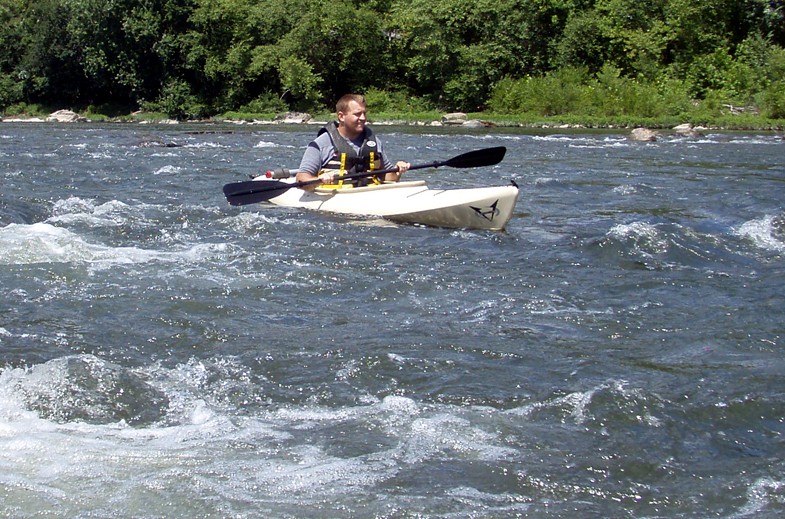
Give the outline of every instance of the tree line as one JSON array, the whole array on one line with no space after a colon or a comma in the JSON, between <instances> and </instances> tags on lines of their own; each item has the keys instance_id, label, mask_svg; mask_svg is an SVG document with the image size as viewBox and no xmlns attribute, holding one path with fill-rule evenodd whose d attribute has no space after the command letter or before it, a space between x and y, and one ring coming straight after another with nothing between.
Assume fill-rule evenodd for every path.
<instances>
[{"instance_id":1,"label":"tree line","mask_svg":"<svg viewBox=\"0 0 785 519\"><path fill-rule=\"evenodd\" d=\"M769 118L785 118L785 0L398 0L0 0L0 110L11 111L34 105L106 111L160 110L175 118L200 118L233 111L261 113L320 110L348 91L365 92L374 110L411 112L433 110L554 115L643 116L686 113L700 105L706 111L725 106L751 107Z\"/></svg>"}]
</instances>

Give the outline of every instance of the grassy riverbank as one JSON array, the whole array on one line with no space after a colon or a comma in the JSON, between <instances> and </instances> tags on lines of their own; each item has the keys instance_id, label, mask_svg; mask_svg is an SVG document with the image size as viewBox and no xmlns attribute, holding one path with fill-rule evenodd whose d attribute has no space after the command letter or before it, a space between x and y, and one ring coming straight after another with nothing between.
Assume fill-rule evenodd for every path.
<instances>
[{"instance_id":1,"label":"grassy riverbank","mask_svg":"<svg viewBox=\"0 0 785 519\"><path fill-rule=\"evenodd\" d=\"M507 115L487 113L468 113L466 119L480 121L493 125L503 127L544 128L629 129L639 127L646 127L654 129L667 129L686 123L712 129L739 130L783 131L785 127L785 120L777 120L767 119L755 114L728 114L712 118L672 117L650 118L620 117L614 118L610 117L560 116L545 117L531 114L521 114ZM399 121L406 124L428 124L434 121L440 121L444 114L435 113L415 114L380 113L371 115L372 119L380 121Z\"/></svg>"},{"instance_id":2,"label":"grassy riverbank","mask_svg":"<svg viewBox=\"0 0 785 519\"><path fill-rule=\"evenodd\" d=\"M557 129L573 128L578 129L628 129L640 127L655 129L669 129L685 123L698 127L717 130L758 131L785 131L785 119L768 119L757 114L729 108L716 114L687 114L683 116L651 117L597 117L566 115L546 117L534 114L497 114L488 112L466 113L466 120L479 122L488 127L498 127L544 129L552 128ZM92 108L75 112L85 121L98 122L175 123L222 122L242 124L274 124L284 121L287 114L230 112L208 119L181 121L172 121L165 113L151 112L138 112L130 114L117 113L110 110L96 110ZM416 112L376 112L370 111L371 123L428 126L439 126L446 114L438 111ZM54 110L39 106L29 106L2 114L3 120L45 120ZM333 120L334 114L325 112L309 114L311 122Z\"/></svg>"},{"instance_id":3,"label":"grassy riverbank","mask_svg":"<svg viewBox=\"0 0 785 519\"><path fill-rule=\"evenodd\" d=\"M682 117L671 116L652 118L627 116L619 117L591 117L575 115L567 115L546 117L534 114L499 114L488 112L466 113L467 121L480 121L487 126L531 128L624 129L643 127L654 129L669 129L685 123L698 127L721 130L758 131L785 131L785 119L768 119L757 114L729 109L718 115L710 116L695 114ZM438 111L418 112L378 112L370 110L369 117L372 123L379 123L428 126L440 124L446 114ZM280 114L261 114L230 112L214 118L218 120L258 122L274 122ZM314 121L326 121L334 118L334 113L321 113L311 114Z\"/></svg>"}]
</instances>

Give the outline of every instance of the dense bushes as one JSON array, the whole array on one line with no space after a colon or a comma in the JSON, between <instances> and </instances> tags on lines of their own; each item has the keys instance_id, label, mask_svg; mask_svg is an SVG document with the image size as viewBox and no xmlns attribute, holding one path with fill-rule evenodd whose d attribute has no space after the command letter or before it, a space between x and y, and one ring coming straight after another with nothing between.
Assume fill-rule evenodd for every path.
<instances>
[{"instance_id":1,"label":"dense bushes","mask_svg":"<svg viewBox=\"0 0 785 519\"><path fill-rule=\"evenodd\" d=\"M204 117L228 111L265 112L324 109L347 91L366 91L373 111L418 112L432 109L604 117L660 117L751 105L769 117L782 117L785 68L785 0L651 0L266 0L55 0L0 0L0 110L37 105L79 108L109 106L162 111L176 118Z\"/></svg>"},{"instance_id":2,"label":"dense bushes","mask_svg":"<svg viewBox=\"0 0 785 519\"><path fill-rule=\"evenodd\" d=\"M508 79L501 81L494 91L489 102L489 108L495 113L526 113L544 116L550 116L571 114L590 117L623 118L629 116L652 118L667 116L687 116L694 106L685 83L677 80L652 81L633 79L621 76L620 70L611 66L606 66L594 76L589 75L586 69L568 68L553 72L541 77L530 77L518 80Z\"/></svg>"},{"instance_id":3,"label":"dense bushes","mask_svg":"<svg viewBox=\"0 0 785 519\"><path fill-rule=\"evenodd\" d=\"M764 117L778 119L785 117L785 64L785 51L756 35L738 44L736 56L721 48L699 56L683 67L672 65L651 79L642 74L635 77L623 75L621 69L606 63L593 75L586 67L566 67L540 75L516 79L506 78L497 83L489 99L488 106L495 113L527 113L544 116L571 114L592 117L638 116L644 118L675 116L686 118L716 117L724 112L741 109L759 110Z\"/></svg>"},{"instance_id":4,"label":"dense bushes","mask_svg":"<svg viewBox=\"0 0 785 519\"><path fill-rule=\"evenodd\" d=\"M780 80L771 83L759 96L759 103L763 116L772 119L785 119L785 80Z\"/></svg>"}]
</instances>

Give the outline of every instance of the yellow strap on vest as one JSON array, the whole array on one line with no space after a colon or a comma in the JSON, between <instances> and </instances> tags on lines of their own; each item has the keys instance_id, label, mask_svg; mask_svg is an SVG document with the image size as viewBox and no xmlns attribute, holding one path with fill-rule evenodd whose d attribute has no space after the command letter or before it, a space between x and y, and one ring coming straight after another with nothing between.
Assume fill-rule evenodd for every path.
<instances>
[{"instance_id":1,"label":"yellow strap on vest","mask_svg":"<svg viewBox=\"0 0 785 519\"><path fill-rule=\"evenodd\" d=\"M333 184L322 184L317 187L320 189L329 189L350 188L354 187L352 183L343 181L338 181ZM340 170L327 168L320 170L320 173L329 171L340 174Z\"/></svg>"},{"instance_id":2,"label":"yellow strap on vest","mask_svg":"<svg viewBox=\"0 0 785 519\"><path fill-rule=\"evenodd\" d=\"M339 175L342 177L346 172L345 163L346 165L346 158L347 154L342 152L341 157L341 162L340 166ZM340 178L337 185L342 187L344 182L342 178Z\"/></svg>"},{"instance_id":3,"label":"yellow strap on vest","mask_svg":"<svg viewBox=\"0 0 785 519\"><path fill-rule=\"evenodd\" d=\"M369 156L370 161L369 170L373 172L376 168L375 167L375 152L371 151L370 154L370 158ZM375 184L380 184L382 183L380 179L376 176L372 176L371 178L370 176L371 181Z\"/></svg>"}]
</instances>

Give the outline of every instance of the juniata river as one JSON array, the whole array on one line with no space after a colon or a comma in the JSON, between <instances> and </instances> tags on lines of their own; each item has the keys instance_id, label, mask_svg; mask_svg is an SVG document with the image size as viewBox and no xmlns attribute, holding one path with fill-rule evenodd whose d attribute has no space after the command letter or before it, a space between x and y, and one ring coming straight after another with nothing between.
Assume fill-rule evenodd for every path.
<instances>
[{"instance_id":1,"label":"juniata river","mask_svg":"<svg viewBox=\"0 0 785 519\"><path fill-rule=\"evenodd\" d=\"M665 133L655 142L631 142L624 132L528 132L498 129L456 131L380 126L375 128L392 157L421 165L485 147L507 146L507 157L495 167L420 169L405 175L439 188L520 184L519 204L506 232L446 230L258 205L230 207L221 186L274 167L295 168L316 126L273 126L2 123L0 133L0 516L73 518L572 517L782 517L785 507L785 144L780 134L719 133L690 138Z\"/></svg>"}]
</instances>

